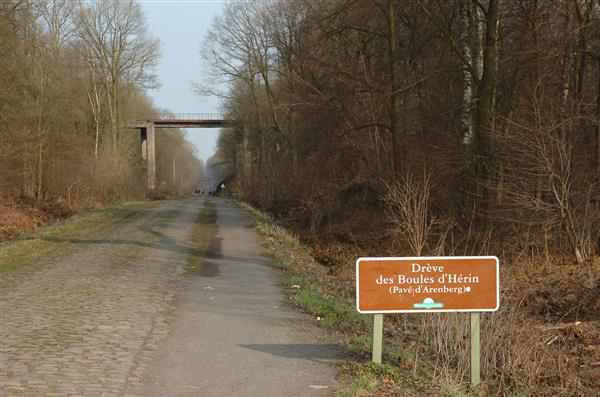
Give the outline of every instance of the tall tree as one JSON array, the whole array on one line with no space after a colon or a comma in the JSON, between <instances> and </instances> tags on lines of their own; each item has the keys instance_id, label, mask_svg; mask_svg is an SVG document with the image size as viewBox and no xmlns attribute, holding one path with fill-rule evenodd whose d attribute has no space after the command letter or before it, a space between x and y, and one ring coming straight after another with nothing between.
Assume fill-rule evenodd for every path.
<instances>
[{"instance_id":1,"label":"tall tree","mask_svg":"<svg viewBox=\"0 0 600 397\"><path fill-rule=\"evenodd\" d=\"M104 0L92 2L80 1L78 9L77 26L77 31L87 48L84 57L92 56L91 61L96 64L96 69L100 75L107 101L111 128L111 136L113 153L117 151L120 139L122 103L133 88L138 87L150 88L157 85L156 77L152 72L152 68L156 66L159 55L159 41L148 33L140 5L133 0Z\"/></svg>"}]
</instances>

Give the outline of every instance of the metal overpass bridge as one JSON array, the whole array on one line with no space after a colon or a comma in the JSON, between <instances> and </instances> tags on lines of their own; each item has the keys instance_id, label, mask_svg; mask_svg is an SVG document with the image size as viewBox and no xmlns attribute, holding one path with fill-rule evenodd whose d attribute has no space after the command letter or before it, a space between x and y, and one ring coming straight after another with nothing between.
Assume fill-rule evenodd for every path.
<instances>
[{"instance_id":1,"label":"metal overpass bridge","mask_svg":"<svg viewBox=\"0 0 600 397\"><path fill-rule=\"evenodd\" d=\"M152 114L142 118L142 120L137 124L142 125L153 124L155 128L221 128L228 124L228 121L224 119L222 114L216 113L161 113L157 114Z\"/></svg>"},{"instance_id":2,"label":"metal overpass bridge","mask_svg":"<svg viewBox=\"0 0 600 397\"><path fill-rule=\"evenodd\" d=\"M155 142L155 128L224 128L233 122L224 119L222 114L214 113L158 113L144 116L140 118L128 128L140 130L142 158L146 167L148 175L147 187L150 191L156 189Z\"/></svg>"}]
</instances>

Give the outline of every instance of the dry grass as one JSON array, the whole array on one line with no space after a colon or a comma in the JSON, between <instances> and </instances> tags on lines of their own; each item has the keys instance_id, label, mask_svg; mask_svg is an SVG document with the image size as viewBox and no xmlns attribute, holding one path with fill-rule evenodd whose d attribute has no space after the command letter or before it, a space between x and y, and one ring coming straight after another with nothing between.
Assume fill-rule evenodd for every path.
<instances>
[{"instance_id":1,"label":"dry grass","mask_svg":"<svg viewBox=\"0 0 600 397\"><path fill-rule=\"evenodd\" d=\"M518 262L509 260L510 254L501 263L501 304L498 312L482 314L481 326L482 360L482 392L487 395L582 396L596 396L600 387L600 289L587 289L581 281L587 273L572 260L556 263L545 263L545 255L530 257L514 255L521 258ZM385 315L386 343L410 348L413 364L421 360L432 363L432 375L436 383L467 386L469 380L468 331L468 316L460 314L404 314L400 315ZM346 283L353 284L353 264L347 259L363 255L356 247L344 254L339 245L335 245L327 258L328 263L338 263L332 270L335 274L343 275ZM594 263L595 272L600 272L600 261L597 256ZM325 256L328 252L326 247L320 247L320 255ZM404 362L396 361L391 364L402 366Z\"/></svg>"},{"instance_id":2,"label":"dry grass","mask_svg":"<svg viewBox=\"0 0 600 397\"><path fill-rule=\"evenodd\" d=\"M570 265L539 265L545 263L541 257L523 255L509 249L501 254L501 308L498 312L482 314L482 366L483 390L494 395L508 395L521 392L537 395L591 395L600 389L600 349L596 348L600 341L600 288L589 289L583 285L590 271L570 261ZM484 254L497 253L498 245L493 228L475 232L470 225L462 241L448 244L449 228L434 228L435 221L428 205L431 186L428 179L408 178L389 187L385 202L392 225L392 235L405 243L415 255L443 255L454 254L458 251L467 254ZM435 363L434 376L446 377L449 372L458 380L467 383L469 372L468 331L468 316L457 314L433 314L392 316L392 322L399 331L398 338L413 344L416 351L420 351ZM598 274L598 265L593 271Z\"/></svg>"},{"instance_id":3,"label":"dry grass","mask_svg":"<svg viewBox=\"0 0 600 397\"><path fill-rule=\"evenodd\" d=\"M72 208L62 201L55 201L41 206L33 203L21 201L16 201L12 199L3 199L0 203L0 241L6 239L35 230L39 227L68 217L82 210L77 210Z\"/></svg>"}]
</instances>

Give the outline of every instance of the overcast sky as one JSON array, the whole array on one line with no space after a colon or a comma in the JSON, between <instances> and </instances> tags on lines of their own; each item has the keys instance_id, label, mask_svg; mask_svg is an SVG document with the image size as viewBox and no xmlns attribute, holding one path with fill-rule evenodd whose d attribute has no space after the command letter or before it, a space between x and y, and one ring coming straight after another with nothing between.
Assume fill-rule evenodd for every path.
<instances>
[{"instance_id":1,"label":"overcast sky","mask_svg":"<svg viewBox=\"0 0 600 397\"><path fill-rule=\"evenodd\" d=\"M205 33L215 16L220 14L224 4L224 1L141 0L142 7L146 14L147 24L150 32L160 39L162 57L157 71L161 86L158 90L149 90L149 95L153 98L155 106L176 113L217 113L219 109L219 101L213 98L203 99L192 92L192 81L201 81L203 77L199 52L200 45ZM206 161L214 152L219 129L187 129L188 139L196 146L199 157Z\"/></svg>"}]
</instances>

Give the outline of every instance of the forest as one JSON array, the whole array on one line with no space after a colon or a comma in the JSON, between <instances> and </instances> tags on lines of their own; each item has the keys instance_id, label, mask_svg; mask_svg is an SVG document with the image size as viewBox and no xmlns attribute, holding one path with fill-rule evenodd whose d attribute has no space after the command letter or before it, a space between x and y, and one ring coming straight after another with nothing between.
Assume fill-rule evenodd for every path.
<instances>
[{"instance_id":1,"label":"forest","mask_svg":"<svg viewBox=\"0 0 600 397\"><path fill-rule=\"evenodd\" d=\"M221 131L215 156L207 161L207 174L227 184L227 192L265 212L297 236L336 286L326 291L353 291L357 257L496 255L500 260L500 310L481 315L483 395L590 396L600 390L600 61L600 0L258 0L250 2L226 2L198 47L210 77L192 86L199 96L219 96L228 126ZM49 222L113 203L190 195L203 179L204 165L180 129L157 129L156 190L148 191L139 131L130 126L164 111L153 106L148 91L159 86L156 70L160 57L160 40L149 32L140 3L133 0L0 0L0 241ZM418 368L427 368L429 395L451 395L469 382L468 316L440 313L427 315L385 315L385 339L390 346L402 346L407 356L399 356L375 369L416 374ZM417 382L409 376L382 386L394 396L394 382Z\"/></svg>"},{"instance_id":2,"label":"forest","mask_svg":"<svg viewBox=\"0 0 600 397\"><path fill-rule=\"evenodd\" d=\"M353 284L355 259L361 256L497 255L501 262L501 310L483 318L483 370L490 382L492 395L523 389L526 395L590 395L599 388L600 292L598 286L600 243L600 1L594 0L368 0L322 1L294 0L269 0L226 4L223 16L215 20L200 49L212 78L195 86L200 95L219 95L232 125L220 134L217 163L226 170L241 198L270 213L296 232L333 276ZM398 343L412 346L435 361L439 379L448 372L464 379L468 371L468 358L464 351L467 323L464 318L441 316L391 316ZM213 83L228 83L227 91Z\"/></svg>"},{"instance_id":3,"label":"forest","mask_svg":"<svg viewBox=\"0 0 600 397\"><path fill-rule=\"evenodd\" d=\"M157 171L158 189L154 192L146 192L144 166L142 162L139 130L128 128L132 123L158 112L145 91L159 85L154 70L160 59L160 41L148 32L140 5L133 1L79 2L67 0L40 1L18 0L1 0L0 7L0 207L4 222L12 227L2 228L3 238L28 229L28 221L40 222L63 217L90 208L141 198L175 196L192 192L201 177L202 165L182 131L157 129Z\"/></svg>"}]
</instances>

